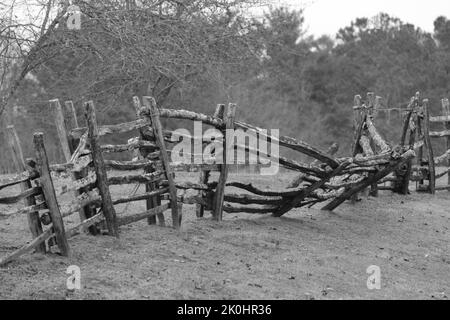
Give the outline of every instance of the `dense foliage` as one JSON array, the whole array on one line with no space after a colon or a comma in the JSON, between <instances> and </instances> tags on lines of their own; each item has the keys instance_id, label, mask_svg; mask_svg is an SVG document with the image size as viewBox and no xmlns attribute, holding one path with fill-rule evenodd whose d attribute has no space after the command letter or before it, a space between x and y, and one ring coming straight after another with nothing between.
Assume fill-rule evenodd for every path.
<instances>
[{"instance_id":1,"label":"dense foliage","mask_svg":"<svg viewBox=\"0 0 450 320\"><path fill-rule=\"evenodd\" d=\"M353 95L372 91L383 98L383 107L404 107L411 96L418 90L430 100L433 114L440 112L439 100L450 95L450 20L444 17L437 17L433 35L384 13L372 18L358 18L349 26L342 28L334 39L327 37L314 38L303 31L303 12L280 8L270 10L262 20L249 18L242 6L250 1L193 1L164 1L168 5L155 8L125 1L126 7L120 7L122 1L80 2L83 15L83 28L79 30L68 30L64 23L60 23L33 54L39 57L39 62L22 82L8 104L2 120L16 125L28 155L33 152L30 146L32 132L39 128L48 133L48 140L56 142L51 112L47 100L55 97L73 100L82 119L82 100L93 99L96 103L101 123L115 123L134 119L131 96L150 94L156 97L160 105L212 113L217 103L237 102L238 106L238 118L269 128L279 128L282 134L299 138L324 149L334 141L341 142L341 153L347 154L351 136ZM388 140L396 143L400 121L399 112L379 113L378 123ZM50 157L61 160L58 149L52 146ZM9 167L8 155L1 155L0 160L5 168ZM12 72L20 75L21 69L17 65Z\"/></svg>"}]
</instances>

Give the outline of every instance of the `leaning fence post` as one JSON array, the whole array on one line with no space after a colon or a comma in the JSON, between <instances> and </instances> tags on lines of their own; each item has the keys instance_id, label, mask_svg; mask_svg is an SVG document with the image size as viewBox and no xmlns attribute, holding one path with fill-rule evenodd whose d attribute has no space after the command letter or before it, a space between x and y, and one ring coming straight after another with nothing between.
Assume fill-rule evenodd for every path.
<instances>
[{"instance_id":1,"label":"leaning fence post","mask_svg":"<svg viewBox=\"0 0 450 320\"><path fill-rule=\"evenodd\" d=\"M172 217L173 226L176 230L180 228L181 220L181 212L178 211L177 198L177 191L176 186L174 180L174 173L170 165L170 160L166 148L163 135L163 131L162 126L160 120L159 111L154 98L152 97L146 96L142 98L145 107L149 108L150 116L152 123L152 127L154 131L155 141L157 145L160 150L161 155L161 159L165 170L167 179L168 180L170 197Z\"/></svg>"},{"instance_id":2,"label":"leaning fence post","mask_svg":"<svg viewBox=\"0 0 450 320\"><path fill-rule=\"evenodd\" d=\"M7 129L9 146L10 146L12 153L13 160L16 167L18 174L27 170L23 155L23 152L21 146L20 141L14 126L8 126ZM41 222L39 218L39 214L37 211L28 214L27 216L29 228L31 233L34 238L38 237L43 231ZM27 180L21 184L21 192L32 188L31 180ZM25 206L32 206L36 204L35 196L25 198ZM41 253L46 253L46 248L45 243L41 243L35 250Z\"/></svg>"},{"instance_id":3,"label":"leaning fence post","mask_svg":"<svg viewBox=\"0 0 450 320\"><path fill-rule=\"evenodd\" d=\"M221 221L223 217L223 208L225 188L226 181L227 181L229 165L227 162L227 152L234 151L233 145L235 141L227 141L227 130L234 129L234 123L236 108L236 104L232 104L230 103L228 107L226 121L226 125L223 139L224 143L223 154L223 164L220 165L220 174L218 182L215 193L213 204L213 216L216 221ZM230 147L230 149L227 148Z\"/></svg>"},{"instance_id":4,"label":"leaning fence post","mask_svg":"<svg viewBox=\"0 0 450 320\"><path fill-rule=\"evenodd\" d=\"M444 130L450 130L450 103L448 99L446 98L442 100L442 103L443 115L446 116L447 120L448 121L444 122ZM447 136L446 139L446 150L450 150L450 136ZM448 158L447 163L447 168L450 168L450 158ZM448 177L448 181L447 185L450 185L450 172L449 170ZM450 192L450 189L448 189L449 190Z\"/></svg>"},{"instance_id":5,"label":"leaning fence post","mask_svg":"<svg viewBox=\"0 0 450 320\"><path fill-rule=\"evenodd\" d=\"M49 100L50 104L54 106L55 116L55 122L56 126L64 157L65 161L69 161L71 157L70 145L69 144L67 132L67 125L64 116L62 107L58 99Z\"/></svg>"},{"instance_id":6,"label":"leaning fence post","mask_svg":"<svg viewBox=\"0 0 450 320\"><path fill-rule=\"evenodd\" d=\"M428 156L429 178L429 190L431 194L435 194L435 171L434 154L431 142L430 134L429 103L429 99L423 99L424 119L424 129L425 143L427 150Z\"/></svg>"},{"instance_id":7,"label":"leaning fence post","mask_svg":"<svg viewBox=\"0 0 450 320\"><path fill-rule=\"evenodd\" d=\"M71 160L72 154L76 147L74 144L74 139L67 133L70 127L68 119L64 116L64 112L62 107L58 99L54 99L49 101L55 111L55 122L57 129L57 131L62 148L64 156L65 161L68 162ZM91 209L90 205L80 209L78 212L81 222L95 215L95 209ZM72 119L71 123L76 127L78 127L78 123L77 118L74 107L72 101L66 101L65 106L67 111L72 114ZM83 172L76 172L72 174L73 179L77 180L86 176L86 169L84 169ZM98 234L98 230L94 225L89 228L90 233L94 235ZM78 196L81 192L75 191L75 196ZM87 188L79 191L83 192L87 190Z\"/></svg>"},{"instance_id":8,"label":"leaning fence post","mask_svg":"<svg viewBox=\"0 0 450 320\"><path fill-rule=\"evenodd\" d=\"M55 233L57 244L63 256L70 256L70 248L66 237L63 220L61 214L58 204L52 179L49 167L48 160L44 144L43 133L34 133L34 144L36 151L36 155L37 165L40 177L39 180L50 215L52 221L52 225Z\"/></svg>"},{"instance_id":9,"label":"leaning fence post","mask_svg":"<svg viewBox=\"0 0 450 320\"><path fill-rule=\"evenodd\" d=\"M88 128L88 134L91 150L92 157L97 179L96 184L102 199L102 209L106 222L109 233L112 236L119 237L119 233L115 210L112 201L108 185L106 170L99 141L99 136L94 104L93 101L85 102L86 117Z\"/></svg>"},{"instance_id":10,"label":"leaning fence post","mask_svg":"<svg viewBox=\"0 0 450 320\"><path fill-rule=\"evenodd\" d=\"M65 104L66 109L71 115L71 121L73 125L71 126L74 128L78 128L79 126L77 117L75 108L73 102L69 100L70 101L66 101Z\"/></svg>"},{"instance_id":11,"label":"leaning fence post","mask_svg":"<svg viewBox=\"0 0 450 320\"><path fill-rule=\"evenodd\" d=\"M209 179L210 174L210 170L201 170L200 172L199 183L202 184L207 184ZM224 115L225 105L223 104L218 104L215 111L214 116L216 118L224 119ZM203 217L204 215L205 206L202 204L197 204L196 207L196 216L199 217ZM206 192L202 190L198 193L203 200L207 194L207 192Z\"/></svg>"}]
</instances>

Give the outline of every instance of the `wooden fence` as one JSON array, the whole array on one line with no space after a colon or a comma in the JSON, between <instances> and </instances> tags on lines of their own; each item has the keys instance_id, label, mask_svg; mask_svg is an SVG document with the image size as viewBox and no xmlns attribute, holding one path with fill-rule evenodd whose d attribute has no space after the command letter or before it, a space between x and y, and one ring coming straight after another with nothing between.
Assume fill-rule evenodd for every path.
<instances>
[{"instance_id":1,"label":"wooden fence","mask_svg":"<svg viewBox=\"0 0 450 320\"><path fill-rule=\"evenodd\" d=\"M173 227L178 229L181 225L183 204L196 204L196 216L203 217L206 211L211 211L213 219L221 221L224 213L244 212L258 214L271 214L277 218L295 208L325 203L324 210L332 210L370 186L375 193L379 182L412 160L416 153L409 147L399 146L392 148L381 136L373 123L371 111L376 103L376 98L369 94L367 103L362 104L359 96L355 101L355 143L353 156L345 158L333 157L337 146L332 146L328 152L321 151L302 141L286 136L280 136L236 119L236 104L219 105L211 116L190 111L158 108L153 97L133 98L137 119L127 123L99 126L96 122L95 104L91 101L84 104L87 128L80 128L73 111L73 105L69 101L63 109L58 100L49 102L54 106L59 139L67 163L49 165L45 151L43 133L37 133L33 136L37 159L28 161L28 171L0 184L0 190L14 184L27 183L22 193L15 197L0 198L0 203L29 199L28 207L7 215L28 214L33 238L31 242L0 260L0 265L6 264L19 256L36 248L44 252L46 240L48 248L52 244L48 239L54 239L62 255L70 255L70 250L67 239L83 231L98 234L102 231L119 238L120 226L146 219L152 224L166 225L164 213L170 209ZM238 149L249 155L255 155L275 163L299 175L284 189L262 189L252 184L229 180L227 157ZM292 150L312 158L313 162L307 164L275 154L265 154L260 150L244 144L228 140L227 129L240 130L249 135L261 138L282 148ZM161 118L196 121L223 132L215 143L223 145L223 152L216 151L205 138L168 130L163 127ZM195 152L185 155L191 161L176 163L171 161L172 145L179 143L181 139L191 139L202 145L201 155L209 146L210 156L217 161L210 164L192 161L199 155ZM111 194L111 186L141 184L145 185L145 193L114 198ZM105 145L100 143L100 137L138 130L139 136L129 140L125 144ZM146 210L142 212L117 214L116 205L145 200ZM132 161L115 161L105 159L105 155L114 152L130 152L134 155ZM176 173L181 171L199 172L198 180L192 182L178 181ZM71 181L55 189L51 173L71 176ZM75 227L65 231L64 219L78 212L80 223ZM62 194L73 194L74 200L63 206L59 202ZM128 174L117 176L111 174L117 171L133 171ZM211 181L211 172L218 172L218 181ZM244 192L238 193L225 192L231 187ZM71 113L73 122L69 124L67 112ZM35 188L29 187L33 180L37 183ZM17 166L18 171L24 171L23 167ZM17 158L23 159L18 151Z\"/></svg>"},{"instance_id":2,"label":"wooden fence","mask_svg":"<svg viewBox=\"0 0 450 320\"><path fill-rule=\"evenodd\" d=\"M404 149L408 148L416 151L417 156L399 168L386 178L379 181L378 190L389 190L401 194L408 194L410 182L416 183L416 191L434 193L440 190L450 190L450 109L448 99L441 99L443 114L438 116L430 116L430 112L429 99L420 99L420 93L418 92L411 98L410 102L404 112L402 134L399 143ZM445 152L439 156L434 156L434 152L432 143L432 139L441 139L446 138ZM436 186L436 180L444 177L447 176L447 183L442 186ZM432 124L439 124L443 127L441 131L432 131ZM443 171L438 173L436 167L444 167ZM384 185L387 181L391 184L388 186Z\"/></svg>"}]
</instances>

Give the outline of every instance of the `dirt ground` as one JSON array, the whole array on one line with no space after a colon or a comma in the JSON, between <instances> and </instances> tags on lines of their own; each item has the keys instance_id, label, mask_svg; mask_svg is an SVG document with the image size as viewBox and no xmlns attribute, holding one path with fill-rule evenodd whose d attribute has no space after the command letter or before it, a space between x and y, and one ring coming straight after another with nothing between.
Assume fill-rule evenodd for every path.
<instances>
[{"instance_id":1,"label":"dirt ground","mask_svg":"<svg viewBox=\"0 0 450 320\"><path fill-rule=\"evenodd\" d=\"M28 254L0 269L0 299L447 299L450 295L450 192L439 192L436 196L414 193L408 196L400 196L385 192L378 198L366 198L354 205L346 202L333 213L312 209L296 209L281 218L243 214L229 214L222 223L211 221L209 213L202 219L196 219L194 206L184 206L181 231L149 225L143 221L121 228L120 239L104 236L79 235L70 240L72 257L64 258L54 254L48 255ZM0 257L25 244L30 239L25 216L0 221ZM251 181L260 187L283 186L291 179L287 174L266 178L234 173L229 180ZM73 292L66 289L66 268L74 264L81 268L81 290ZM371 264L381 268L381 290L368 290L366 270ZM119 214L144 210L144 203L117 209ZM113 195L130 193L131 188L113 190ZM67 227L75 226L76 221L67 221ZM166 218L170 224L170 214L166 212ZM189 176L195 182L196 174ZM0 210L12 209L2 206Z\"/></svg>"}]
</instances>

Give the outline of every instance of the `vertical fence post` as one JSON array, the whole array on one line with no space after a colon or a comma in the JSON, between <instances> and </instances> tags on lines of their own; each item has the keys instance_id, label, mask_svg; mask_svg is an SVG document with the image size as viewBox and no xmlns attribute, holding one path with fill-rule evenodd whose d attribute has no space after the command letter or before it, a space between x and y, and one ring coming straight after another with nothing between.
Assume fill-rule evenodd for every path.
<instances>
[{"instance_id":1,"label":"vertical fence post","mask_svg":"<svg viewBox=\"0 0 450 320\"><path fill-rule=\"evenodd\" d=\"M176 230L180 228L181 220L181 212L178 211L177 198L177 191L176 186L174 180L174 173L170 165L170 161L165 144L163 135L163 131L162 126L160 121L159 112L155 99L152 97L146 96L142 98L145 107L149 108L151 121L152 121L152 127L154 131L155 141L159 149L161 154L161 158L165 171L169 186L170 199L171 205L172 218L173 226Z\"/></svg>"},{"instance_id":2,"label":"vertical fence post","mask_svg":"<svg viewBox=\"0 0 450 320\"><path fill-rule=\"evenodd\" d=\"M66 101L65 105L67 113L72 113L70 124L69 123L69 119L64 115L64 111L58 99L50 100L50 104L55 112L55 122L57 129L57 131L62 148L65 161L68 162L71 160L72 154L76 148L74 139L67 133L73 125L76 129L78 126L78 122L72 101ZM95 209L93 209L89 206L85 206L78 211L81 222L95 215ZM87 171L85 168L84 172L78 172L73 174L73 179L76 180L83 178L87 175ZM94 226L89 227L89 232L94 235L98 234L98 229ZM82 192L89 191L88 188L83 188ZM78 196L81 192L75 191L75 196Z\"/></svg>"},{"instance_id":3,"label":"vertical fence post","mask_svg":"<svg viewBox=\"0 0 450 320\"><path fill-rule=\"evenodd\" d=\"M63 221L58 204L48 162L48 159L45 148L44 143L43 133L34 133L34 144L36 151L36 155L37 165L40 177L39 179L47 206L51 216L52 224L56 237L57 244L63 256L70 256L70 250L66 236Z\"/></svg>"},{"instance_id":4,"label":"vertical fence post","mask_svg":"<svg viewBox=\"0 0 450 320\"><path fill-rule=\"evenodd\" d=\"M444 124L444 130L450 130L450 103L448 99L446 98L442 100L442 103L443 115L447 117L447 121ZM446 139L446 150L450 150L450 136L447 136ZM448 158L447 163L447 169L449 169L450 167L450 158ZM450 172L449 170L448 176L448 180L447 185L450 185Z\"/></svg>"},{"instance_id":5,"label":"vertical fence post","mask_svg":"<svg viewBox=\"0 0 450 320\"><path fill-rule=\"evenodd\" d=\"M146 209L149 210L153 208L157 207L161 205L161 195L156 195L146 200ZM155 225L158 217L158 222L160 226L165 226L165 222L164 213L160 213L154 216L147 218L148 225ZM133 103L135 110L137 118L141 117L140 113L142 106L139 97L135 96L133 98ZM145 184L145 191L150 192L158 189L159 186L157 182L152 182L154 183L149 183ZM152 164L145 168L144 171L146 173L152 173L156 171L156 167ZM144 132L145 128L142 128L139 130L141 139L144 139L145 135ZM138 150L138 154L145 157L145 152L144 154Z\"/></svg>"},{"instance_id":6,"label":"vertical fence post","mask_svg":"<svg viewBox=\"0 0 450 320\"><path fill-rule=\"evenodd\" d=\"M381 97L373 95L375 94L373 93L368 93L368 97L370 109L370 115L374 123L376 122L375 119L376 116L379 108ZM373 197L378 197L378 184L376 180L370 187L369 195ZM372 148L375 152L376 154L376 149L374 143L372 143ZM372 176L373 174L369 175Z\"/></svg>"},{"instance_id":7,"label":"vertical fence post","mask_svg":"<svg viewBox=\"0 0 450 320\"><path fill-rule=\"evenodd\" d=\"M11 149L12 153L13 160L18 174L27 170L19 138L14 126L7 126L8 142ZM39 218L39 212L32 212L27 215L28 223L30 231L33 237L34 238L38 237L43 231L41 222ZM31 180L27 180L20 185L22 192L31 188L32 188ZM31 206L37 204L34 196L28 197L24 200L26 206ZM37 246L36 251L42 253L46 253L46 248L45 243L40 244L42 245Z\"/></svg>"},{"instance_id":8,"label":"vertical fence post","mask_svg":"<svg viewBox=\"0 0 450 320\"><path fill-rule=\"evenodd\" d=\"M202 184L207 184L209 180L210 175L210 171L208 170L201 170L200 172L199 183ZM224 115L225 105L223 104L218 104L215 111L214 116L216 118L224 119ZM203 217L204 215L205 206L202 204L197 204L196 207L196 216L199 217ZM200 191L199 194L202 199L205 199L207 195L207 191Z\"/></svg>"},{"instance_id":9,"label":"vertical fence post","mask_svg":"<svg viewBox=\"0 0 450 320\"><path fill-rule=\"evenodd\" d=\"M71 128L78 128L79 126L75 108L73 102L71 101L66 101L65 104L67 114L71 114Z\"/></svg>"},{"instance_id":10,"label":"vertical fence post","mask_svg":"<svg viewBox=\"0 0 450 320\"><path fill-rule=\"evenodd\" d=\"M352 150L352 157L354 157L363 150L362 149L359 142L361 137L365 120L366 114L366 110L362 109L361 96L357 94L354 98L353 115L353 128L354 132ZM353 204L358 200L358 193L354 193L350 199Z\"/></svg>"},{"instance_id":11,"label":"vertical fence post","mask_svg":"<svg viewBox=\"0 0 450 320\"><path fill-rule=\"evenodd\" d=\"M88 128L88 134L91 150L92 158L96 174L97 180L96 184L102 199L102 209L106 222L109 233L112 236L119 237L119 232L115 210L112 201L107 180L107 176L99 140L98 128L96 119L95 108L93 101L85 102L86 117Z\"/></svg>"},{"instance_id":12,"label":"vertical fence post","mask_svg":"<svg viewBox=\"0 0 450 320\"><path fill-rule=\"evenodd\" d=\"M213 204L213 216L216 221L221 221L223 217L223 208L225 189L226 182L228 177L228 173L229 165L227 162L227 152L234 152L234 141L228 141L226 131L230 129L234 129L234 124L236 108L236 104L229 104L227 112L226 121L225 120L226 125L223 140L224 140L223 157L223 163L220 167L220 174L218 182L215 193Z\"/></svg>"},{"instance_id":13,"label":"vertical fence post","mask_svg":"<svg viewBox=\"0 0 450 320\"><path fill-rule=\"evenodd\" d=\"M55 122L59 139L61 144L62 149L65 161L69 161L71 157L71 152L67 132L67 124L65 120L63 110L61 105L58 99L54 99L49 101L51 106L54 106L51 109L55 111Z\"/></svg>"},{"instance_id":14,"label":"vertical fence post","mask_svg":"<svg viewBox=\"0 0 450 320\"><path fill-rule=\"evenodd\" d=\"M424 116L424 129L425 143L427 150L428 156L429 178L429 190L431 194L435 194L435 171L434 154L431 142L430 133L430 129L429 100L424 98L423 102Z\"/></svg>"}]
</instances>

